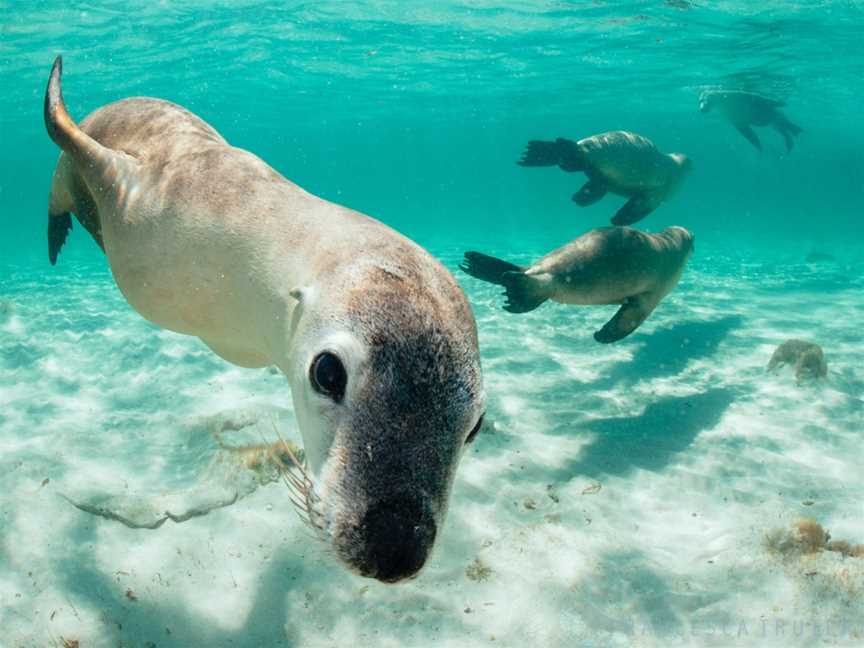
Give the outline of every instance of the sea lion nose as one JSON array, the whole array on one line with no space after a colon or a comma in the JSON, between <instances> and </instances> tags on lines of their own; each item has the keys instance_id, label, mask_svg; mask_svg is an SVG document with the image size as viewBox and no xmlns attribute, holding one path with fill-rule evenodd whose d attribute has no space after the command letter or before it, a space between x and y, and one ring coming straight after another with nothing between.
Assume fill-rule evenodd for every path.
<instances>
[{"instance_id":1,"label":"sea lion nose","mask_svg":"<svg viewBox=\"0 0 864 648\"><path fill-rule=\"evenodd\" d=\"M435 520L427 503L418 497L409 494L379 501L370 507L363 520L365 548L363 572L383 582L393 583L414 576L424 565L434 543L437 530Z\"/></svg>"}]
</instances>

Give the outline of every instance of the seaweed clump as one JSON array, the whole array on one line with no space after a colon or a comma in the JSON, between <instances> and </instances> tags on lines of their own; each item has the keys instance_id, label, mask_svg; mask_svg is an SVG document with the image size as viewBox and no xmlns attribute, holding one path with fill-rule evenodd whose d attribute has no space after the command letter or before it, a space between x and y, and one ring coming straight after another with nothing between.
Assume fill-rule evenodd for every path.
<instances>
[{"instance_id":1,"label":"seaweed clump","mask_svg":"<svg viewBox=\"0 0 864 648\"><path fill-rule=\"evenodd\" d=\"M795 556L810 555L823 551L830 551L840 553L845 557L864 558L864 544L853 544L844 540L831 540L830 533L815 520L811 518L802 518L793 523L791 530L779 529L768 534L765 541L769 551L785 556Z\"/></svg>"},{"instance_id":2,"label":"seaweed clump","mask_svg":"<svg viewBox=\"0 0 864 648\"><path fill-rule=\"evenodd\" d=\"M799 385L805 379L825 378L827 374L827 366L822 349L818 344L796 339L790 339L778 346L772 355L767 366L767 371L772 372L787 364L794 364L796 381Z\"/></svg>"}]
</instances>

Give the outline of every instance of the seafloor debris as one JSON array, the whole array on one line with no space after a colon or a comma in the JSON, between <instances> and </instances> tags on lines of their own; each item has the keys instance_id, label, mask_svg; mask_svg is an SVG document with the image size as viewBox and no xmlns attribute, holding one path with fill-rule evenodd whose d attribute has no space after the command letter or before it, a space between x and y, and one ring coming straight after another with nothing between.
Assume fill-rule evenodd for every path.
<instances>
[{"instance_id":1,"label":"seafloor debris","mask_svg":"<svg viewBox=\"0 0 864 648\"><path fill-rule=\"evenodd\" d=\"M213 510L231 505L239 499L239 495L235 492L231 498L221 501L212 502L197 508L193 507L178 514L167 511L160 515L145 521L138 520L131 516L126 516L117 512L109 505L90 504L82 501L76 501L65 495L59 494L78 509L88 513L119 522L130 528L139 529L156 529L160 527L169 519L176 523L184 522L195 517L205 515Z\"/></svg>"},{"instance_id":2,"label":"seafloor debris","mask_svg":"<svg viewBox=\"0 0 864 648\"><path fill-rule=\"evenodd\" d=\"M596 482L584 488L581 493L583 495L592 495L598 493L602 489L602 485L600 482Z\"/></svg>"},{"instance_id":3,"label":"seafloor debris","mask_svg":"<svg viewBox=\"0 0 864 648\"><path fill-rule=\"evenodd\" d=\"M468 579L477 582L486 581L492 575L493 570L482 562L478 556L465 570L465 573Z\"/></svg>"},{"instance_id":4,"label":"seafloor debris","mask_svg":"<svg viewBox=\"0 0 864 648\"><path fill-rule=\"evenodd\" d=\"M206 452L209 461L188 487L160 494L134 494L124 493L115 495L99 493L61 496L82 511L115 521L134 529L157 529L169 520L178 523L207 514L214 510L229 506L253 492L260 486L280 480L294 465L291 455L299 461L303 462L303 452L290 442L281 439L274 443L240 444L226 434L253 426L258 419L253 416L216 420L204 426L215 442Z\"/></svg>"},{"instance_id":5,"label":"seafloor debris","mask_svg":"<svg viewBox=\"0 0 864 648\"><path fill-rule=\"evenodd\" d=\"M827 366L822 349L819 345L802 340L790 339L778 346L772 355L767 366L768 371L774 371L787 364L794 364L796 382L800 384L804 379L813 378L823 378L827 376Z\"/></svg>"},{"instance_id":6,"label":"seafloor debris","mask_svg":"<svg viewBox=\"0 0 864 648\"><path fill-rule=\"evenodd\" d=\"M823 551L831 551L840 553L845 556L864 558L864 544L858 544L854 545L844 540L831 540L830 533L826 530L815 520L811 518L803 518L794 522L791 530L780 529L770 532L766 538L766 545L771 552L786 556L813 554Z\"/></svg>"}]
</instances>

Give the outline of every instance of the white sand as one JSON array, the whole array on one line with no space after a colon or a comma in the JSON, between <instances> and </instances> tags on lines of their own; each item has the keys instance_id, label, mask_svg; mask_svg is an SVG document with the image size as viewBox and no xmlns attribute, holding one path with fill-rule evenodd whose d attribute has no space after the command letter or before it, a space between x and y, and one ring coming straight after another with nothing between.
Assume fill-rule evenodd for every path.
<instances>
[{"instance_id":1,"label":"white sand","mask_svg":"<svg viewBox=\"0 0 864 648\"><path fill-rule=\"evenodd\" d=\"M864 348L861 341L863 275L842 264L743 263L700 250L680 285L638 332L622 343L601 347L590 336L614 311L548 305L520 317L500 311L497 290L461 275L478 315L491 422L462 460L446 527L429 565L419 578L405 585L387 586L346 573L301 526L280 483L258 484L238 465L222 462L210 431L222 421L245 418L255 424L237 433L238 443L275 442L276 432L298 441L286 380L266 370L244 370L224 364L197 341L152 328L127 307L105 270L69 266L40 274L22 269L0 288L0 410L0 646L52 646L63 637L87 646L619 646L764 646L861 645L864 640L864 560L833 553L777 556L766 550L765 535L805 515L818 519L835 538L864 543L862 436L864 432ZM169 521L155 530L134 529L78 510L61 497L99 498L143 517L236 493L247 495L231 505L179 524ZM826 382L797 387L790 369L768 376L764 367L775 346L795 336L822 344L830 369Z\"/></svg>"}]
</instances>

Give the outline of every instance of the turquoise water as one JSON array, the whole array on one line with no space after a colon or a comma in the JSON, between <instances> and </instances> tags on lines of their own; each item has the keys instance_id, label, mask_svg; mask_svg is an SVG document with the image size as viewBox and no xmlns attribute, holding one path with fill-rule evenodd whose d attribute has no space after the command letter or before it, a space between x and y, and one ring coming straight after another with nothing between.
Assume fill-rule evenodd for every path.
<instances>
[{"instance_id":1,"label":"turquoise water","mask_svg":"<svg viewBox=\"0 0 864 648\"><path fill-rule=\"evenodd\" d=\"M447 645L813 645L858 645L864 633L864 560L834 552L779 552L765 539L805 517L817 519L836 538L864 544L860 435L864 427L864 300L864 141L860 99L864 84L864 6L858 2L252 2L0 2L0 560L0 646L62 645L61 638L95 646ZM230 447L300 438L284 377L228 365L194 339L156 329L131 309L116 289L101 251L77 223L54 268L49 265L45 233L50 179L59 152L44 130L41 101L55 55L63 54L65 102L75 120L116 99L141 95L169 99L197 113L234 145L253 151L289 179L316 195L374 216L426 247L453 271L472 303L478 326L488 403L487 426L460 466L446 524L428 568L411 583L390 587L349 574L303 531L273 474L246 472ZM618 128L648 136L662 151L687 153L694 167L677 194L635 226L648 232L679 224L696 234L696 251L677 287L633 336L608 347L591 339L615 309L550 305L520 316L502 312L500 290L457 271L464 250L477 249L523 264L609 220L624 200L611 195L584 209L569 200L585 176L515 165L529 139L582 138ZM779 133L760 127L761 154L718 115L699 113L699 94L712 89L746 90L786 101L785 114L804 130L788 154ZM821 344L828 364L828 378L797 385L791 369L768 376L764 368L777 345L793 337ZM70 499L144 525L171 513L208 512L152 530L136 529L71 506ZM805 261L813 251L832 255L822 264Z\"/></svg>"}]
</instances>

